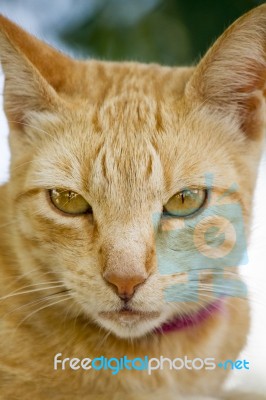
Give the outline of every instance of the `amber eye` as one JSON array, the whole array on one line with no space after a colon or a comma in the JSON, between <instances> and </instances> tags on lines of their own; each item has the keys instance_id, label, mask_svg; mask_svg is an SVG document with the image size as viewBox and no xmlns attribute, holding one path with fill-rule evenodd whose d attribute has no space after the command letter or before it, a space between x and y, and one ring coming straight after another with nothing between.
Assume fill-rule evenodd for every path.
<instances>
[{"instance_id":1,"label":"amber eye","mask_svg":"<svg viewBox=\"0 0 266 400\"><path fill-rule=\"evenodd\" d=\"M82 196L70 190L60 189L53 189L49 191L51 200L54 206L63 212L68 214L79 215L77 214L92 213L92 208Z\"/></svg>"},{"instance_id":2,"label":"amber eye","mask_svg":"<svg viewBox=\"0 0 266 400\"><path fill-rule=\"evenodd\" d=\"M178 217L185 217L193 214L197 212L204 204L207 197L207 190L203 189L192 189L188 190L184 190L176 194L172 197L170 199L164 207L164 210L167 214Z\"/></svg>"}]
</instances>

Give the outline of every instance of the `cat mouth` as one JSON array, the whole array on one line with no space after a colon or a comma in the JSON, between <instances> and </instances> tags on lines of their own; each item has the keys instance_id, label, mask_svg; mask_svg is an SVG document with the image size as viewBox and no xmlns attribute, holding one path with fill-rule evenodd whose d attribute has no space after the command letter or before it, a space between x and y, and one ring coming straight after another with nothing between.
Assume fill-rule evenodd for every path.
<instances>
[{"instance_id":1,"label":"cat mouth","mask_svg":"<svg viewBox=\"0 0 266 400\"><path fill-rule=\"evenodd\" d=\"M127 305L116 311L103 311L98 314L101 319L101 323L109 329L113 329L120 337L128 337L128 333L137 337L150 331L151 332L159 334L181 331L186 329L195 328L199 326L210 318L225 311L224 302L224 298L219 298L192 312L180 314L174 316L168 320L165 320L162 313L157 311L143 311L131 309ZM138 331L137 330L142 327L146 329ZM131 332L127 332L129 328ZM132 329L138 329L133 331Z\"/></svg>"},{"instance_id":2,"label":"cat mouth","mask_svg":"<svg viewBox=\"0 0 266 400\"><path fill-rule=\"evenodd\" d=\"M145 311L133 310L127 307L124 307L120 310L116 311L112 311L100 312L99 315L104 318L106 318L110 320L116 320L116 321L121 319L124 320L142 320L158 318L160 315L160 313L155 311Z\"/></svg>"}]
</instances>

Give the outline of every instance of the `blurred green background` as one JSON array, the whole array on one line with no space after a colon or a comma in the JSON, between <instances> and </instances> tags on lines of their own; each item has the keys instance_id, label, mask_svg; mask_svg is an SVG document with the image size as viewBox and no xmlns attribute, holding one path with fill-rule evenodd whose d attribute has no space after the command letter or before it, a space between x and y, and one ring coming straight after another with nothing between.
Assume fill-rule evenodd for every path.
<instances>
[{"instance_id":1,"label":"blurred green background","mask_svg":"<svg viewBox=\"0 0 266 400\"><path fill-rule=\"evenodd\" d=\"M74 25L63 28L59 34L60 39L67 45L78 50L80 54L103 59L122 60L136 60L144 62L157 62L169 65L182 65L194 63L231 22L250 9L265 2L256 0L224 0L220 1L206 0L202 1L190 0L102 0L94 2L94 6L87 15L83 15L80 21L76 21Z\"/></svg>"}]
</instances>

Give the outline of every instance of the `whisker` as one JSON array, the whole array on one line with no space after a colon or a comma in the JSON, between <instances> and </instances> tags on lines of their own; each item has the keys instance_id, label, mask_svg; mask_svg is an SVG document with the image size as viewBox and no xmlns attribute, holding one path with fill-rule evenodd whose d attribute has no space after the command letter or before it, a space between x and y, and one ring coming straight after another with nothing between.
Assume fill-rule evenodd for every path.
<instances>
[{"instance_id":1,"label":"whisker","mask_svg":"<svg viewBox=\"0 0 266 400\"><path fill-rule=\"evenodd\" d=\"M42 274L43 276L51 274L52 275L54 275L54 272L52 271L48 271L44 272L39 270L36 270L36 266L34 269L24 273L18 274L15 280L12 279L12 281L8 287L11 287L20 281L24 279L27 279L28 275L31 275L35 273L38 274ZM13 276L12 277L13 279Z\"/></svg>"},{"instance_id":2,"label":"whisker","mask_svg":"<svg viewBox=\"0 0 266 400\"><path fill-rule=\"evenodd\" d=\"M69 293L65 293L67 294L62 294L61 296L57 296L61 298L61 300L59 300L50 304L44 306L34 311L29 314L24 318L22 320L15 328L15 331L27 320L34 315L40 311L44 310L45 309L53 306L69 299L70 297ZM63 296L63 300L62 298Z\"/></svg>"},{"instance_id":3,"label":"whisker","mask_svg":"<svg viewBox=\"0 0 266 400\"><path fill-rule=\"evenodd\" d=\"M6 313L1 317L3 318L17 311L29 306L38 304L44 302L51 297L55 297L56 296L65 293L63 292L67 292L71 291L68 289L67 289L54 293L51 294L38 299L27 303L13 309L7 313Z\"/></svg>"},{"instance_id":4,"label":"whisker","mask_svg":"<svg viewBox=\"0 0 266 400\"><path fill-rule=\"evenodd\" d=\"M49 290L65 286L63 285L53 285L55 286L50 286L43 288L39 288L31 290L25 291L20 292L4 296L0 298L0 302L1 301L17 296L25 294L29 294L46 290Z\"/></svg>"},{"instance_id":5,"label":"whisker","mask_svg":"<svg viewBox=\"0 0 266 400\"><path fill-rule=\"evenodd\" d=\"M20 287L21 288L18 288L10 293L11 294L16 293L17 291L26 289L26 288L38 286L50 284L57 284L62 283L63 285L64 281L50 281L48 282L44 282L32 284Z\"/></svg>"}]
</instances>

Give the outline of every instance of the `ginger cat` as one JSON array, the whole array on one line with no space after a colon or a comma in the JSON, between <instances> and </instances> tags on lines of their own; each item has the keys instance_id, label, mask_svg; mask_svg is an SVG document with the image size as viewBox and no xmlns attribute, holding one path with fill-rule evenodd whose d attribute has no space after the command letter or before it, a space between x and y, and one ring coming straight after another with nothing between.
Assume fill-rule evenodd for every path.
<instances>
[{"instance_id":1,"label":"ginger cat","mask_svg":"<svg viewBox=\"0 0 266 400\"><path fill-rule=\"evenodd\" d=\"M247 297L235 289L231 292L232 282L241 285L237 266L226 259L238 241L248 235L257 169L262 149L265 120L266 36L266 5L262 5L237 20L215 43L195 68L177 68L131 62L76 61L58 52L29 34L4 17L0 16L0 57L5 76L4 105L10 128L11 165L9 182L0 188L0 400L148 399L253 399L266 398L262 395L223 392L223 383L231 368L219 368L217 363L236 359L245 344L249 327L249 309ZM124 367L115 373L116 359L109 368L97 370L102 361L101 357L139 359L135 367ZM242 213L223 214L232 205L241 207ZM224 235L212 234L209 245L205 236L215 228ZM151 367L140 368L145 357ZM157 361L161 356L165 358L162 370ZM97 364L92 364L93 358L100 358ZM175 262L168 265L172 254ZM191 361L184 367L184 359Z\"/></svg>"}]
</instances>

